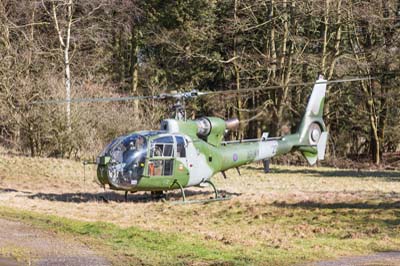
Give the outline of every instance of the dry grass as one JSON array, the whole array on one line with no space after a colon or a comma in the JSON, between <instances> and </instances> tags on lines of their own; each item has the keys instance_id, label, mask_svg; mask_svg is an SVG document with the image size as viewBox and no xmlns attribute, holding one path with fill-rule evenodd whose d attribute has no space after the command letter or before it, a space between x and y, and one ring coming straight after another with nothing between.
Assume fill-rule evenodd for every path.
<instances>
[{"instance_id":1,"label":"dry grass","mask_svg":"<svg viewBox=\"0 0 400 266\"><path fill-rule=\"evenodd\" d=\"M238 175L235 170L228 171L228 180L216 175L213 180L224 193L232 196L233 200L203 205L174 205L150 201L149 196L144 193L130 195L130 201L124 203L122 193L105 192L94 182L95 170L92 166L86 173L86 182L83 181L83 167L80 163L66 160L38 159L4 156L0 160L0 205L86 221L98 221L111 222L123 228L134 226L151 231L180 234L207 242L219 243L221 249L237 249L245 256L279 265L284 262L302 261L353 254L396 249L400 243L400 210L400 172L391 172L357 171L320 168L279 167L273 169L271 174L263 174L261 166L255 164L241 169L242 176ZM187 190L190 198L207 198L212 196L210 188L193 188ZM180 198L177 190L168 194L172 200ZM109 204L99 200L99 195L110 198Z\"/></svg>"},{"instance_id":2,"label":"dry grass","mask_svg":"<svg viewBox=\"0 0 400 266\"><path fill-rule=\"evenodd\" d=\"M30 258L31 254L29 250L22 248L18 246L10 245L6 245L8 246L0 247L0 259L3 257L7 258L11 258L16 261L27 265L31 265L31 262Z\"/></svg>"}]
</instances>

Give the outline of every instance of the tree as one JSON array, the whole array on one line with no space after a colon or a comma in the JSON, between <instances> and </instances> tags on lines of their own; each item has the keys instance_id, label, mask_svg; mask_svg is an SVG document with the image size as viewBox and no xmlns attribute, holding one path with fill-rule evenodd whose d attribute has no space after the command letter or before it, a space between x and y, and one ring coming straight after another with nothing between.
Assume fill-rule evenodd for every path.
<instances>
[{"instance_id":1,"label":"tree","mask_svg":"<svg viewBox=\"0 0 400 266\"><path fill-rule=\"evenodd\" d=\"M71 30L73 22L73 12L74 4L73 0L65 0L61 1L57 0L51 0L49 1L51 8L47 8L47 4L42 0L43 7L50 17L52 18L58 39L60 47L62 51L63 55L63 61L65 76L65 98L67 102L66 105L66 110L67 122L68 130L71 131L71 103L69 102L71 99L71 82L70 59L71 33ZM60 17L64 18L60 21Z\"/></svg>"}]
</instances>

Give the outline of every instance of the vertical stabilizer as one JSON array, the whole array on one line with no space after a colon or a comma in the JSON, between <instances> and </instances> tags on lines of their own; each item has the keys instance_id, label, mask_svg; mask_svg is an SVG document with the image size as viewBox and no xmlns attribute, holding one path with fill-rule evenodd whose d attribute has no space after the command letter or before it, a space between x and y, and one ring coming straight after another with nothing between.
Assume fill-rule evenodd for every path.
<instances>
[{"instance_id":1,"label":"vertical stabilizer","mask_svg":"<svg viewBox=\"0 0 400 266\"><path fill-rule=\"evenodd\" d=\"M318 160L324 160L326 146L328 135L323 118L324 103L325 99L327 82L321 75L316 82L308 102L306 110L298 131L299 137L299 143L296 145L311 166Z\"/></svg>"}]
</instances>

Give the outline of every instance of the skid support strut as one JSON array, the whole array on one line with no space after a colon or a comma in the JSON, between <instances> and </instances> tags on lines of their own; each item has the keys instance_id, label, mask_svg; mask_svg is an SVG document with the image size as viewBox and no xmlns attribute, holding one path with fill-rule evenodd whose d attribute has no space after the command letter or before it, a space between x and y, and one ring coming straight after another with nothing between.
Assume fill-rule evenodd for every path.
<instances>
[{"instance_id":1,"label":"skid support strut","mask_svg":"<svg viewBox=\"0 0 400 266\"><path fill-rule=\"evenodd\" d=\"M124 197L126 203L128 200L128 191L125 191L125 194Z\"/></svg>"},{"instance_id":2,"label":"skid support strut","mask_svg":"<svg viewBox=\"0 0 400 266\"><path fill-rule=\"evenodd\" d=\"M181 191L182 196L183 200L182 201L172 202L170 203L175 205L178 204L184 204L203 203L207 203L217 201L222 201L231 199L231 197L227 197L225 196L221 197L218 192L218 191L215 186L212 182L208 180L204 181L204 183L206 183L210 185L213 189L214 194L214 198L210 199L200 200L187 200L183 186L180 184L178 180L176 180L172 183L171 187L176 184L178 185Z\"/></svg>"}]
</instances>

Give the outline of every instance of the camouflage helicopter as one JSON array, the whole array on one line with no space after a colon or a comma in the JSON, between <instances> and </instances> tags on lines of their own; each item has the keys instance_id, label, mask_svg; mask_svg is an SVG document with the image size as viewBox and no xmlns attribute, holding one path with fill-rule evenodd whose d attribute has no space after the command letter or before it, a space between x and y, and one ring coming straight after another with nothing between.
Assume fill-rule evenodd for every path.
<instances>
[{"instance_id":1,"label":"camouflage helicopter","mask_svg":"<svg viewBox=\"0 0 400 266\"><path fill-rule=\"evenodd\" d=\"M129 192L150 191L155 195L160 195L165 191L180 189L183 197L183 202L195 202L187 201L184 189L188 187L211 185L214 191L215 196L212 200L216 201L228 199L220 196L210 177L218 173L222 173L226 179L225 171L234 168L260 160L268 160L273 157L295 151L300 151L310 165L314 165L318 160L324 159L328 135L323 119L324 102L327 84L350 81L363 80L363 78L329 81L320 76L315 83L300 125L296 133L279 137L269 137L268 133L263 133L261 139L247 139L236 141L224 141L224 135L226 131L235 129L240 122L236 119L225 120L215 117L203 117L193 120L187 120L183 101L200 96L220 92L205 92L195 91L155 96L147 96L116 98L112 98L108 100L126 100L150 98L155 99L173 98L177 100L175 107L175 118L162 120L160 130L152 131L140 131L118 137L109 143L99 155L96 160L97 168L97 177L101 184L115 190L125 191L125 199ZM69 102L104 101L104 99L73 99ZM59 103L68 101L48 101L45 103ZM279 88L279 85L267 88Z\"/></svg>"},{"instance_id":2,"label":"camouflage helicopter","mask_svg":"<svg viewBox=\"0 0 400 266\"><path fill-rule=\"evenodd\" d=\"M113 189L129 191L147 191L160 192L175 189L180 189L183 196L183 201L186 201L184 187L201 186L207 182L214 188L215 200L225 199L220 197L210 178L217 173L222 172L225 177L225 170L238 167L256 161L267 159L296 150L300 151L311 165L315 164L318 159L324 159L325 150L328 134L322 116L327 82L321 77L315 84L299 129L296 133L279 138L269 138L268 133L263 133L262 139L223 142L225 131L235 129L239 123L238 119L225 120L215 117L204 117L194 120L185 120L181 112L177 109L177 117L173 119L166 119L161 122L161 127L159 131L141 131L117 138L111 142L97 158L97 176L102 185L108 185ZM192 92L187 95L173 95L179 99L194 97L202 95L198 92Z\"/></svg>"}]
</instances>

